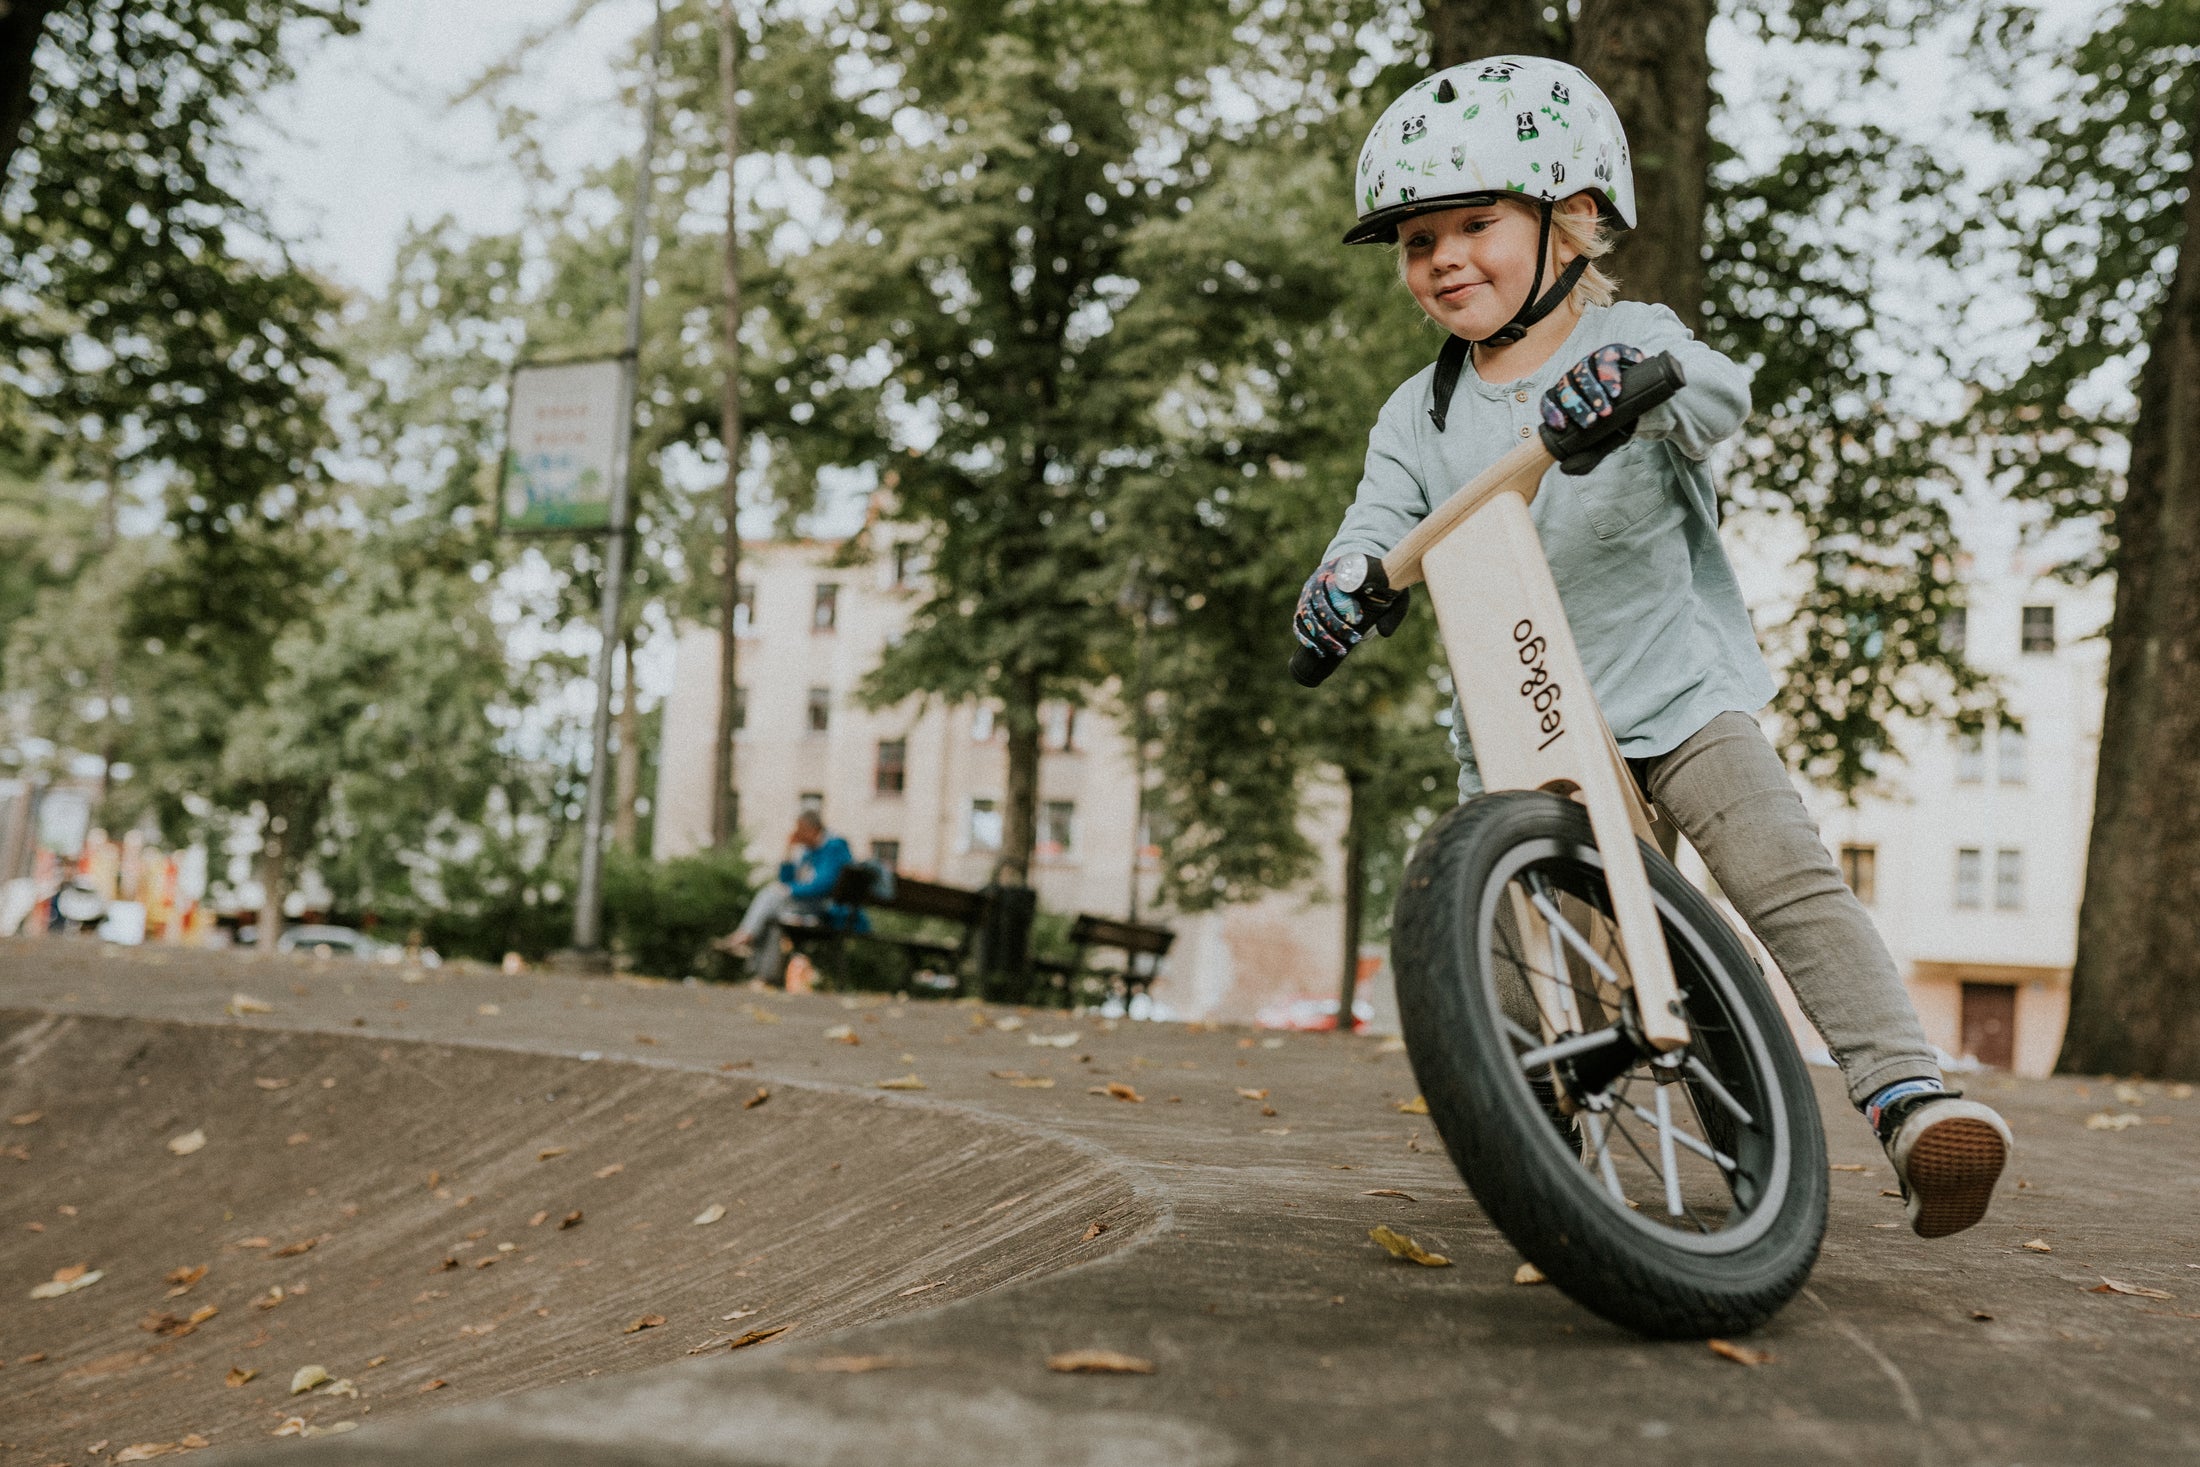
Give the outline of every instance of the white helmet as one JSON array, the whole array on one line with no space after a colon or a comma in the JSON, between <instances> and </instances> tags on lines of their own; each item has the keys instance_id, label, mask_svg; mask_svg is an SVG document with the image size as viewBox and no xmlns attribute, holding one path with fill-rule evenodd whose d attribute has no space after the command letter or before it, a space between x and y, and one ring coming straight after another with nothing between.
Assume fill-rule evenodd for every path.
<instances>
[{"instance_id":1,"label":"white helmet","mask_svg":"<svg viewBox=\"0 0 2200 1467\"><path fill-rule=\"evenodd\" d=\"M1629 148L1613 106L1586 74L1573 66L1542 58L1507 55L1446 68L1417 83L1386 110L1361 149L1355 183L1358 221L1343 242L1394 242L1399 221L1417 214L1510 193L1551 204L1585 191L1597 194L1606 217L1630 229L1637 220Z\"/></svg>"}]
</instances>

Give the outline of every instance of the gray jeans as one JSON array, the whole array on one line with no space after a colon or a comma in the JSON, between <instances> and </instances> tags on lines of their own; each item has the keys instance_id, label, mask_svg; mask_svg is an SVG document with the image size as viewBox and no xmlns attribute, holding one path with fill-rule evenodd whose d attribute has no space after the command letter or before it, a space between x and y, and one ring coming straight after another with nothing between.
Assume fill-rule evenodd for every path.
<instances>
[{"instance_id":1,"label":"gray jeans","mask_svg":"<svg viewBox=\"0 0 2200 1467\"><path fill-rule=\"evenodd\" d=\"M1882 1086L1905 1079L1941 1076L1890 953L1857 898L1842 879L1783 763L1751 716L1727 711L1665 755L1634 761L1652 800L1701 855L1714 879L1778 966L1844 1073L1849 1096L1859 1106Z\"/></svg>"},{"instance_id":2,"label":"gray jeans","mask_svg":"<svg viewBox=\"0 0 2200 1467\"><path fill-rule=\"evenodd\" d=\"M823 911L823 902L797 900L785 883L773 881L758 889L735 932L748 936L754 944L752 962L754 975L768 983L776 984L781 980L786 957L782 947L779 918L789 911L812 914Z\"/></svg>"}]
</instances>

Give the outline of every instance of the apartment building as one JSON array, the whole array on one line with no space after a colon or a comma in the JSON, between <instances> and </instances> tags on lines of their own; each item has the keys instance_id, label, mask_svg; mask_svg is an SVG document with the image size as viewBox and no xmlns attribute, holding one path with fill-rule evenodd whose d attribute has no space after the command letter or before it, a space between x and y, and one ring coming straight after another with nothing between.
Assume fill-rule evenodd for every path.
<instances>
[{"instance_id":1,"label":"apartment building","mask_svg":"<svg viewBox=\"0 0 2200 1467\"><path fill-rule=\"evenodd\" d=\"M751 858L771 863L799 810L814 808L856 851L919 878L976 888L990 880L999 857L1006 791L1006 740L989 707L922 698L873 712L859 702L857 688L921 600L923 566L916 546L876 520L853 541L770 541L745 546L743 602L739 612L736 786ZM1141 832L1136 753L1104 709L1051 705L1043 711L1038 843L1030 879L1046 910L1163 922L1178 933L1154 997L1178 1016L1246 1020L1276 1000L1333 994L1342 942L1342 913L1335 899L1340 830L1331 810L1316 809L1309 830L1330 865L1304 888L1206 914L1170 913L1158 905L1159 855ZM708 840L710 748L716 725L718 638L713 629L692 628L679 635L664 716L653 847L659 859L692 851Z\"/></svg>"}]
</instances>

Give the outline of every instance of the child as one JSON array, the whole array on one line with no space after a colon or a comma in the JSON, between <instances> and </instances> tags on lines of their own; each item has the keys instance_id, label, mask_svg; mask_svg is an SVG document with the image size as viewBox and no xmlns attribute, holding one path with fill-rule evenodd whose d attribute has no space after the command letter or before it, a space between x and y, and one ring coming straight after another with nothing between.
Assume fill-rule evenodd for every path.
<instances>
[{"instance_id":1,"label":"child","mask_svg":"<svg viewBox=\"0 0 2200 1467\"><path fill-rule=\"evenodd\" d=\"M1506 56L1446 69L1420 82L1384 114L1362 150L1356 184L1359 220L1344 242L1396 242L1404 282L1428 318L1449 333L1438 361L1394 392L1373 428L1357 497L1302 594L1294 628L1302 644L1341 657L1389 603L1346 594L1334 584L1339 556L1386 553L1443 499L1541 426L1589 425L1618 400L1621 365L1667 350L1686 367L1687 387L1642 418L1632 439L1582 478L1549 473L1531 509L1591 682L1619 745L1653 803L1686 836L1783 972L1844 1071L1849 1095L1875 1129L1902 1181L1912 1228L1922 1237L1946 1236L1981 1221L2012 1143L2006 1124L1992 1109L1947 1090L1889 953L1833 864L1801 799L1753 716L1775 691L1718 534L1718 506L1703 460L1747 418L1749 372L1698 341L1664 305L1613 302L1614 284L1594 263L1610 249L1609 228L1633 226L1634 192L1626 140L1609 102L1582 71L1546 59ZM1463 798L1482 789L1462 718L1453 710Z\"/></svg>"}]
</instances>

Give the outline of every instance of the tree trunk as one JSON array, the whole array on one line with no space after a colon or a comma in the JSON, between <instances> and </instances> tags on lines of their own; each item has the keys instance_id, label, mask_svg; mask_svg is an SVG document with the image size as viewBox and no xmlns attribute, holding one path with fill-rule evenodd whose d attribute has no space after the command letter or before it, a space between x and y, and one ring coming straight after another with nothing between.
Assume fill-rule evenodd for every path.
<instances>
[{"instance_id":1,"label":"tree trunk","mask_svg":"<svg viewBox=\"0 0 2200 1467\"><path fill-rule=\"evenodd\" d=\"M285 820L271 809L263 825L261 850L257 860L257 875L263 889L263 898L256 928L256 951L262 954L274 953L284 925L283 906L288 894L288 877L289 863L286 846L287 829Z\"/></svg>"},{"instance_id":2,"label":"tree trunk","mask_svg":"<svg viewBox=\"0 0 2200 1467\"><path fill-rule=\"evenodd\" d=\"M637 829L637 805L640 775L640 742L637 680L634 662L635 633L630 629L620 643L620 662L623 673L623 691L616 721L618 748L615 765L613 847L630 854L635 850Z\"/></svg>"},{"instance_id":3,"label":"tree trunk","mask_svg":"<svg viewBox=\"0 0 2200 1467\"><path fill-rule=\"evenodd\" d=\"M2200 160L2188 176L2178 266L2141 375L2125 493L2116 513L2117 579L2086 886L2081 908L2069 1023L2057 1068L2067 1073L2131 1072L2200 1080L2200 838L2200 631L2200 581L2190 569L2200 558Z\"/></svg>"},{"instance_id":4,"label":"tree trunk","mask_svg":"<svg viewBox=\"0 0 2200 1467\"><path fill-rule=\"evenodd\" d=\"M1014 679L1002 714L1006 725L1007 777L1001 854L996 870L995 882L1004 886L1028 886L1031 860L1035 846L1040 755L1040 679L1036 673L1019 673Z\"/></svg>"},{"instance_id":5,"label":"tree trunk","mask_svg":"<svg viewBox=\"0 0 2200 1467\"><path fill-rule=\"evenodd\" d=\"M723 367L721 440L727 469L722 494L722 570L718 624L720 652L718 709L712 759L711 830L713 846L723 851L734 844L738 822L735 746L738 693L736 628L741 557L738 521L738 478L743 431L739 333L741 302L735 170L740 154L739 27L732 0L722 0L719 17L719 54L728 190L723 269Z\"/></svg>"},{"instance_id":6,"label":"tree trunk","mask_svg":"<svg viewBox=\"0 0 2200 1467\"><path fill-rule=\"evenodd\" d=\"M1663 0L1653 5L1634 0L1584 0L1573 33L1572 62L1587 72L1613 103L1629 141L1638 210L1638 226L1624 235L1611 263L1627 297L1669 305L1692 330L1701 331L1705 288L1704 235L1710 146L1709 119L1712 102L1707 40L1713 0Z\"/></svg>"},{"instance_id":7,"label":"tree trunk","mask_svg":"<svg viewBox=\"0 0 2200 1467\"><path fill-rule=\"evenodd\" d=\"M1364 773L1346 770L1346 815L1342 871L1343 957L1336 1027L1340 1032L1353 1032L1353 1010L1357 994L1360 942L1364 919L1366 828L1364 791L1368 780Z\"/></svg>"},{"instance_id":8,"label":"tree trunk","mask_svg":"<svg viewBox=\"0 0 2200 1467\"><path fill-rule=\"evenodd\" d=\"M1563 33L1543 16L1543 0L1430 0L1427 9L1434 65L1442 68L1494 55L1517 54L1564 57Z\"/></svg>"}]
</instances>

